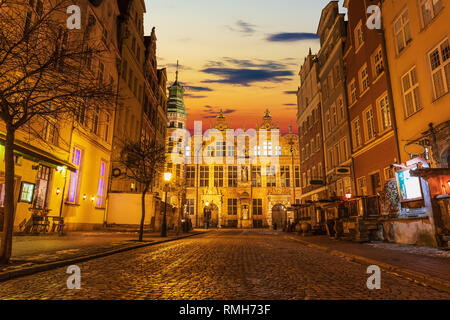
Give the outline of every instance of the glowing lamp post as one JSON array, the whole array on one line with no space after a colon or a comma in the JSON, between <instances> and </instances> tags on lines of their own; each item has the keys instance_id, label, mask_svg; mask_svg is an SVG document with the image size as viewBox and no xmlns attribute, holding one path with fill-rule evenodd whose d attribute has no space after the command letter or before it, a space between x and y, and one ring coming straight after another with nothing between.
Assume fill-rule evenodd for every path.
<instances>
[{"instance_id":1,"label":"glowing lamp post","mask_svg":"<svg viewBox=\"0 0 450 320\"><path fill-rule=\"evenodd\" d=\"M350 193L346 193L345 197L346 197L347 200L350 200L352 198L352 194Z\"/></svg>"},{"instance_id":2,"label":"glowing lamp post","mask_svg":"<svg viewBox=\"0 0 450 320\"><path fill-rule=\"evenodd\" d=\"M161 233L161 237L167 237L167 201L168 193L168 184L170 181L172 177L172 173L166 172L165 174L164 172L165 188L165 204L163 218L162 229Z\"/></svg>"}]
</instances>

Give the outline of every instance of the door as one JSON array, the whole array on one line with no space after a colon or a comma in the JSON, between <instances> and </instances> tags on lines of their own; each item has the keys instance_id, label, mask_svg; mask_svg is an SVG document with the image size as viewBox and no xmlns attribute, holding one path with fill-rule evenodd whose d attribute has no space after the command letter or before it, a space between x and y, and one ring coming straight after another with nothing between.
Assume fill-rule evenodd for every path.
<instances>
[{"instance_id":1,"label":"door","mask_svg":"<svg viewBox=\"0 0 450 320\"><path fill-rule=\"evenodd\" d=\"M284 206L279 204L280 205L275 205L272 209L272 223L275 228L275 225L277 229L282 229L286 221L286 218L287 212Z\"/></svg>"}]
</instances>

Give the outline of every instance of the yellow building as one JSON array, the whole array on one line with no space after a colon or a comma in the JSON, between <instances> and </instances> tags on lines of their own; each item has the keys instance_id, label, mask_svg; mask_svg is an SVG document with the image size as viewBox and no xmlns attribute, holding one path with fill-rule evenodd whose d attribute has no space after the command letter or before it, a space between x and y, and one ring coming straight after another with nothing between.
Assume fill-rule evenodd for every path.
<instances>
[{"instance_id":1,"label":"yellow building","mask_svg":"<svg viewBox=\"0 0 450 320\"><path fill-rule=\"evenodd\" d=\"M450 53L449 36L450 4L443 0L384 0L382 6L382 15L391 80L402 163L421 155L431 162L433 167L449 167L449 149L450 93Z\"/></svg>"},{"instance_id":2,"label":"yellow building","mask_svg":"<svg viewBox=\"0 0 450 320\"><path fill-rule=\"evenodd\" d=\"M32 212L41 212L53 217L63 217L67 230L84 230L102 227L105 217L106 195L110 166L112 135L112 125L114 121L114 106L107 110L99 109L91 113L81 111L74 117L57 118L44 123L38 119L31 124L36 132L41 134L19 131L16 135L15 151L16 155L16 203L15 230L25 221L30 219ZM110 25L115 25L119 10L116 2L94 5L87 1L78 1L81 12L81 28L84 32L71 31L70 36L76 38L83 37L85 45L103 50L101 56L86 60L86 67L96 76L98 81L117 86L117 73L116 62L119 58L116 32L109 32ZM4 185L1 177L5 175L0 170L0 212L3 205ZM4 148L0 145L0 162L4 163ZM4 124L0 122L0 132L5 132ZM32 7L30 12L36 12L37 8ZM30 6L39 6L36 1ZM0 134L0 140L4 140L3 134Z\"/></svg>"},{"instance_id":3,"label":"yellow building","mask_svg":"<svg viewBox=\"0 0 450 320\"><path fill-rule=\"evenodd\" d=\"M197 123L193 138L187 136L184 152L186 195L186 212L194 226L203 226L207 223L213 227L252 228L277 226L282 227L288 219L293 219L293 213L289 210L294 203L299 203L301 194L299 150L298 136L291 131L284 135L280 134L278 125L274 124L268 109L259 125L257 122L255 129L234 130L229 127L227 120L221 111L217 117L215 125L204 133ZM175 158L180 153L175 149Z\"/></svg>"},{"instance_id":4,"label":"yellow building","mask_svg":"<svg viewBox=\"0 0 450 320\"><path fill-rule=\"evenodd\" d=\"M384 0L382 4L382 17L393 97L393 101L400 153L400 163L409 165L417 162L416 158L424 158L432 168L448 168L450 160L449 156L450 144L450 51L449 38L450 4L443 0ZM400 185L401 203L400 219L387 222L385 229L390 240L401 243L409 243L435 246L434 218L438 212L425 201L429 195L428 184L422 182L422 187L417 182L413 191L409 196Z\"/></svg>"}]
</instances>

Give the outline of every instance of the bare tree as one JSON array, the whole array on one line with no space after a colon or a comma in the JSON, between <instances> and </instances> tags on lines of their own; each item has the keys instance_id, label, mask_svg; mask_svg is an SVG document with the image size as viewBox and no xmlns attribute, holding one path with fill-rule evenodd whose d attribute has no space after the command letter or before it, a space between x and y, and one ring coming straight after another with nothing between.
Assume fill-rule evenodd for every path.
<instances>
[{"instance_id":1,"label":"bare tree","mask_svg":"<svg viewBox=\"0 0 450 320\"><path fill-rule=\"evenodd\" d=\"M14 160L14 145L17 133L24 131L35 137L40 139L39 123L51 123L73 119L84 120L95 112L108 108L113 109L116 96L113 83L106 83L99 78L98 69L94 67L101 60L102 52L98 44L101 39L94 39L89 35L94 22L85 18L81 30L67 28L67 8L74 4L73 0L32 1L26 0L0 0L0 119L6 128L5 159L5 208L4 223L0 254L0 264L8 263L11 253L15 211L14 204L14 179L15 175Z\"/></svg>"},{"instance_id":2,"label":"bare tree","mask_svg":"<svg viewBox=\"0 0 450 320\"><path fill-rule=\"evenodd\" d=\"M127 169L123 176L133 180L142 185L142 194L141 207L142 213L140 225L139 241L143 241L143 236L145 216L145 199L146 195L151 189L156 178L162 173L166 159L165 150L164 146L155 141L142 140L141 142L135 142L124 144L121 154L120 163Z\"/></svg>"}]
</instances>

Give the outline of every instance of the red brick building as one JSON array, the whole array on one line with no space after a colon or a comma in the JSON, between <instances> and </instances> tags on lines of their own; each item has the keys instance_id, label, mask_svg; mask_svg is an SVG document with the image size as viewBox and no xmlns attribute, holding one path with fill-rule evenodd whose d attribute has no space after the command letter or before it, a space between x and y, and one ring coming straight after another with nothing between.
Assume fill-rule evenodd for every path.
<instances>
[{"instance_id":1,"label":"red brick building","mask_svg":"<svg viewBox=\"0 0 450 320\"><path fill-rule=\"evenodd\" d=\"M382 30L370 29L365 25L368 17L366 1L354 0L345 0L344 5L348 10L347 39L344 51L344 62L345 66L349 120L351 128L352 144L352 156L354 163L354 174L358 195L373 195L382 190L387 181L394 178L390 164L396 163L399 158L396 135L394 129L395 119L387 71L387 62L383 40ZM371 1L371 5L377 5L376 1Z\"/></svg>"}]
</instances>

